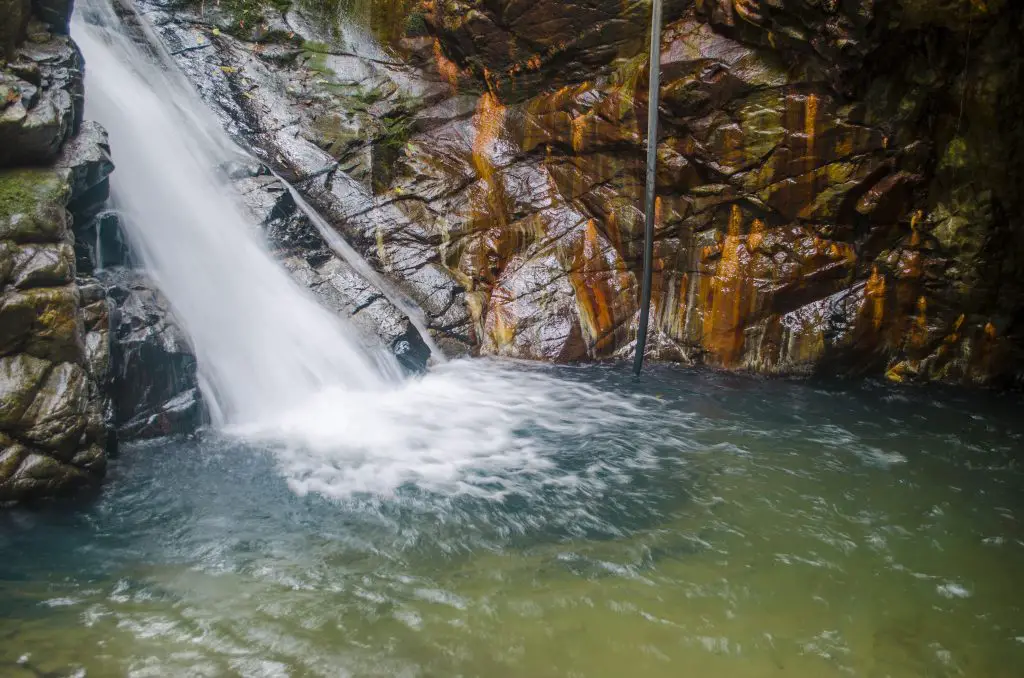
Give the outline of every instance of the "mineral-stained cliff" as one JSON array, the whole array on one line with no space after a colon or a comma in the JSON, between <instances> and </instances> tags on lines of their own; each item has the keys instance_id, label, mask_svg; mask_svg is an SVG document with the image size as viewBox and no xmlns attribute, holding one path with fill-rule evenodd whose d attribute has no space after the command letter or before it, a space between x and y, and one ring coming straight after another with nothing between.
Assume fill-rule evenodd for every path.
<instances>
[{"instance_id":1,"label":"mineral-stained cliff","mask_svg":"<svg viewBox=\"0 0 1024 678\"><path fill-rule=\"evenodd\" d=\"M1024 179L1024 131L1020 122L1023 7L1004 0L667 0L662 50L656 262L651 347L653 357L768 373L832 373L996 385L1019 381L1024 340L1024 230L1019 190ZM450 350L563 361L609 358L630 354L635 338L642 237L649 3L628 1L399 0L348 5L310 0L264 3L235 0L215 6L190 2L139 3L192 79L236 135L297 184L368 257L426 310L433 331ZM359 33L358 27L374 32L378 45Z\"/></svg>"}]
</instances>

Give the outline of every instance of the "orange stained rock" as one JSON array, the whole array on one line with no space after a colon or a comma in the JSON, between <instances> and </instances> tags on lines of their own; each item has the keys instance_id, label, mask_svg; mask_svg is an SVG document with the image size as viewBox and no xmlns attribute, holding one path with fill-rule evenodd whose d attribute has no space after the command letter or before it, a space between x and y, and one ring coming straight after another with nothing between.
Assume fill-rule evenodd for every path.
<instances>
[{"instance_id":1,"label":"orange stained rock","mask_svg":"<svg viewBox=\"0 0 1024 678\"><path fill-rule=\"evenodd\" d=\"M812 93L807 96L805 104L805 118L804 133L806 137L807 149L808 156L813 156L813 152L816 139L816 126L819 102L817 95Z\"/></svg>"},{"instance_id":2,"label":"orange stained rock","mask_svg":"<svg viewBox=\"0 0 1024 678\"><path fill-rule=\"evenodd\" d=\"M879 273L877 266L872 268L872 273L866 283L865 292L868 302L872 326L876 331L880 329L884 318L887 287L885 277Z\"/></svg>"},{"instance_id":3,"label":"orange stained rock","mask_svg":"<svg viewBox=\"0 0 1024 678\"><path fill-rule=\"evenodd\" d=\"M755 218L752 223L747 241L749 250L753 251L760 247L764 237L764 232L766 227L764 222L760 219Z\"/></svg>"},{"instance_id":4,"label":"orange stained rock","mask_svg":"<svg viewBox=\"0 0 1024 678\"><path fill-rule=\"evenodd\" d=\"M908 339L911 347L919 349L925 346L927 342L927 311L928 305L926 297L922 295L918 298L917 305L917 313L914 320L914 323L910 330Z\"/></svg>"},{"instance_id":5,"label":"orange stained rock","mask_svg":"<svg viewBox=\"0 0 1024 678\"><path fill-rule=\"evenodd\" d=\"M579 152L583 150L584 146L584 136L587 126L588 116L578 116L571 119L572 131L572 147L575 152Z\"/></svg>"},{"instance_id":6,"label":"orange stained rock","mask_svg":"<svg viewBox=\"0 0 1024 678\"><path fill-rule=\"evenodd\" d=\"M623 262L617 257L613 265L605 259L605 250L596 222L591 218L584 227L582 242L576 242L570 261L570 280L575 291L578 315L582 329L592 343L592 350L595 356L609 354L616 346L615 333L622 325L622 320L632 316L634 310L631 293L632 279Z\"/></svg>"},{"instance_id":7,"label":"orange stained rock","mask_svg":"<svg viewBox=\"0 0 1024 678\"><path fill-rule=\"evenodd\" d=\"M474 123L476 134L473 144L472 156L474 165L480 176L489 184L489 188L494 189L495 172L491 158L493 146L500 136L503 128L505 116L505 108L490 91L480 96L478 103Z\"/></svg>"},{"instance_id":8,"label":"orange stained rock","mask_svg":"<svg viewBox=\"0 0 1024 678\"><path fill-rule=\"evenodd\" d=\"M744 163L745 157L744 150L742 146L743 135L739 127L730 126L724 126L721 130L721 151L722 163L727 167L739 168Z\"/></svg>"},{"instance_id":9,"label":"orange stained rock","mask_svg":"<svg viewBox=\"0 0 1024 678\"><path fill-rule=\"evenodd\" d=\"M683 338L685 327L685 322L687 315L687 304L688 294L690 287L690 274L685 272L680 277L680 281L678 289L678 302L673 309L667 309L673 311L673 316L669 324L669 330L673 337Z\"/></svg>"},{"instance_id":10,"label":"orange stained rock","mask_svg":"<svg viewBox=\"0 0 1024 678\"><path fill-rule=\"evenodd\" d=\"M451 87L453 92L457 92L458 86L458 82L459 70L455 63L448 59L444 54L439 40L434 39L434 55L437 63L439 75L446 80L447 80Z\"/></svg>"},{"instance_id":11,"label":"orange stained rock","mask_svg":"<svg viewBox=\"0 0 1024 678\"><path fill-rule=\"evenodd\" d=\"M504 123L505 111L505 106L500 103L494 94L488 92L481 95L478 102L476 115L474 119L477 131L477 135L474 145L474 159L478 153L489 153L489 147L499 136Z\"/></svg>"},{"instance_id":12,"label":"orange stained rock","mask_svg":"<svg viewBox=\"0 0 1024 678\"><path fill-rule=\"evenodd\" d=\"M727 235L722 246L721 255L715 274L707 284L706 293L709 297L709 313L705 313L703 325L703 345L719 358L722 365L727 367L735 365L741 356L744 341L743 332L747 315L752 310L753 296L753 281L743 269L743 260L748 254L746 241L742 234L743 214L738 205L732 205Z\"/></svg>"},{"instance_id":13,"label":"orange stained rock","mask_svg":"<svg viewBox=\"0 0 1024 678\"><path fill-rule=\"evenodd\" d=\"M834 145L834 157L837 159L841 159L852 155L854 151L854 136L849 134L839 136Z\"/></svg>"},{"instance_id":14,"label":"orange stained rock","mask_svg":"<svg viewBox=\"0 0 1024 678\"><path fill-rule=\"evenodd\" d=\"M490 314L493 319L493 324L489 331L496 346L501 348L511 345L514 341L517 329L512 314L506 307L506 303L511 300L511 295L508 290L500 286L495 286L492 291L490 299Z\"/></svg>"},{"instance_id":15,"label":"orange stained rock","mask_svg":"<svg viewBox=\"0 0 1024 678\"><path fill-rule=\"evenodd\" d=\"M924 214L922 210L917 210L912 216L910 225L912 230L912 233L910 245L912 247L919 247L921 244L921 236L918 227L920 222L923 218Z\"/></svg>"}]
</instances>

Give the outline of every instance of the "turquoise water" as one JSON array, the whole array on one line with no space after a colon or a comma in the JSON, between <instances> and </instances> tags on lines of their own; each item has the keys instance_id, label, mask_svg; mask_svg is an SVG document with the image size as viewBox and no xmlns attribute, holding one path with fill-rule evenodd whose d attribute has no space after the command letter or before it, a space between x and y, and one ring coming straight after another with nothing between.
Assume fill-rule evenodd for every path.
<instances>
[{"instance_id":1,"label":"turquoise water","mask_svg":"<svg viewBox=\"0 0 1024 678\"><path fill-rule=\"evenodd\" d=\"M515 455L442 457L454 445L418 446L407 465L376 455L370 442L356 455L305 454L303 447L215 433L137 445L123 451L98 497L0 513L0 676L248 676L709 677L815 676L1016 678L1024 674L1024 485L1021 402L1017 396L854 385L769 381L658 366L638 383L621 367L547 368L512 366L521 382L582 385L575 407L595 415L579 427L546 425L550 412L512 427ZM434 412L439 435L462 441L466 430L445 428L458 412ZM602 392L621 397L630 405L604 416ZM484 426L467 447L490 447L496 434Z\"/></svg>"}]
</instances>

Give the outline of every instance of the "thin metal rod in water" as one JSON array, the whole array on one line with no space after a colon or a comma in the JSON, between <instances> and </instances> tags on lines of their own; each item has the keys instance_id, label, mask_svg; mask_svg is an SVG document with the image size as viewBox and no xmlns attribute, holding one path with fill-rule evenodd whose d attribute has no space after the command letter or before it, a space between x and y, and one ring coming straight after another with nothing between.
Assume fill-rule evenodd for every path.
<instances>
[{"instance_id":1,"label":"thin metal rod in water","mask_svg":"<svg viewBox=\"0 0 1024 678\"><path fill-rule=\"evenodd\" d=\"M658 119L660 76L660 51L662 12L662 0L652 0L652 21L649 66L649 104L648 119L645 212L645 237L644 264L639 324L634 359L634 374L639 377L643 365L648 329L652 289L655 215L656 164L658 130Z\"/></svg>"}]
</instances>

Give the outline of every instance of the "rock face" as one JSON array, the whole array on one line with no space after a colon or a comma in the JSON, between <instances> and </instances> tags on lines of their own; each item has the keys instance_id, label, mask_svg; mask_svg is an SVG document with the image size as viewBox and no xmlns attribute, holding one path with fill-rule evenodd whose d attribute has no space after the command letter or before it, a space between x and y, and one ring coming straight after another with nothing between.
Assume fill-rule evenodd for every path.
<instances>
[{"instance_id":1,"label":"rock face","mask_svg":"<svg viewBox=\"0 0 1024 678\"><path fill-rule=\"evenodd\" d=\"M0 294L0 502L52 494L94 483L104 474L108 437L101 384L107 382L107 311L104 297L97 298L76 284L74 254L65 206L71 196L71 170L47 169L0 170L0 271L4 285Z\"/></svg>"},{"instance_id":2,"label":"rock face","mask_svg":"<svg viewBox=\"0 0 1024 678\"><path fill-rule=\"evenodd\" d=\"M1024 178L1024 132L1019 121L1022 47L1014 37L1024 26L1024 8L1002 0L861 0L843 3L790 0L668 1L662 47L656 264L650 347L653 357L766 373L884 375L891 379L1001 385L1020 381L1024 351L1024 232L1019 188ZM271 4L239 1L201 16L192 3L139 3L183 68L234 134L297 185L356 247L424 309L432 332L449 350L559 361L600 359L630 355L635 342L642 243L642 203L647 107L647 3L449 0L373 2L368 17L328 18L299 1L283 12ZM360 22L380 38L383 51L342 26Z\"/></svg>"},{"instance_id":3,"label":"rock face","mask_svg":"<svg viewBox=\"0 0 1024 678\"><path fill-rule=\"evenodd\" d=\"M121 439L148 438L195 430L204 420L205 415L197 381L197 362L189 339L177 324L168 302L143 274L125 269L114 269L99 274L105 294L113 308L111 315L110 395L113 407L113 422Z\"/></svg>"},{"instance_id":4,"label":"rock face","mask_svg":"<svg viewBox=\"0 0 1024 678\"><path fill-rule=\"evenodd\" d=\"M82 123L82 60L76 46L66 36L69 7L53 3L12 0L3 5L3 59L0 63L0 503L61 493L96 483L103 475L112 441L107 419L110 403L103 386L109 382L108 310L105 297L96 286L77 278L72 215L106 199L103 184L113 166L97 157L95 163L80 152L62 153L68 139L77 133ZM84 139L79 148L96 144ZM105 149L93 148L94 157Z\"/></svg>"},{"instance_id":5,"label":"rock face","mask_svg":"<svg viewBox=\"0 0 1024 678\"><path fill-rule=\"evenodd\" d=\"M68 36L51 34L47 25L34 19L27 24L28 40L18 47L9 49L10 57L0 71L0 166L47 164L55 160L64 142L76 132L82 121L83 101L82 57L77 47Z\"/></svg>"},{"instance_id":6,"label":"rock face","mask_svg":"<svg viewBox=\"0 0 1024 678\"><path fill-rule=\"evenodd\" d=\"M185 338L170 325L171 317L142 283L107 277L104 283L90 276L100 264L126 264L126 251L115 220L105 210L113 164L105 130L93 123L82 121L82 58L67 34L71 3L58 0L0 3L2 50L0 62L0 504L67 493L99 482L119 439L194 428L202 411L196 395L195 362Z\"/></svg>"}]
</instances>

